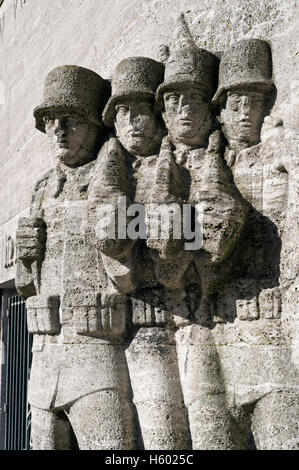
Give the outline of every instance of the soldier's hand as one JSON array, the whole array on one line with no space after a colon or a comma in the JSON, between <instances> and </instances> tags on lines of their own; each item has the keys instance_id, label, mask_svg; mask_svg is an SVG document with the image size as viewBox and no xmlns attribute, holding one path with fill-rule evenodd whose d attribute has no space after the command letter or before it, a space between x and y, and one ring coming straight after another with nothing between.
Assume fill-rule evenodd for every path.
<instances>
[{"instance_id":1,"label":"soldier's hand","mask_svg":"<svg viewBox=\"0 0 299 470\"><path fill-rule=\"evenodd\" d=\"M221 131L217 130L215 130L210 134L209 139L207 151L209 153L219 153L223 151L225 147L225 142L224 137Z\"/></svg>"},{"instance_id":2,"label":"soldier's hand","mask_svg":"<svg viewBox=\"0 0 299 470\"><path fill-rule=\"evenodd\" d=\"M27 324L29 332L35 334L47 334L54 335L59 334L60 328L59 310L60 300L58 296L54 296L37 295L28 298L26 302L27 310Z\"/></svg>"},{"instance_id":3,"label":"soldier's hand","mask_svg":"<svg viewBox=\"0 0 299 470\"><path fill-rule=\"evenodd\" d=\"M248 321L257 320L259 317L259 312L257 298L255 295L254 297L246 299L237 299L236 304L237 316L239 320Z\"/></svg>"},{"instance_id":4,"label":"soldier's hand","mask_svg":"<svg viewBox=\"0 0 299 470\"><path fill-rule=\"evenodd\" d=\"M74 307L74 314L77 333L81 335L113 340L120 340L125 332L126 325L127 305L127 300L126 296L116 293L104 293L88 305L83 305Z\"/></svg>"},{"instance_id":5,"label":"soldier's hand","mask_svg":"<svg viewBox=\"0 0 299 470\"><path fill-rule=\"evenodd\" d=\"M267 319L279 319L281 315L281 293L278 287L263 289L259 295L259 300L260 310L263 317Z\"/></svg>"},{"instance_id":6,"label":"soldier's hand","mask_svg":"<svg viewBox=\"0 0 299 470\"><path fill-rule=\"evenodd\" d=\"M182 251L184 242L182 214L181 208L179 204L159 205L152 204L147 207L145 224L146 222L147 239L146 243L149 248L157 252L158 256L162 259L168 259L173 257Z\"/></svg>"},{"instance_id":7,"label":"soldier's hand","mask_svg":"<svg viewBox=\"0 0 299 470\"><path fill-rule=\"evenodd\" d=\"M41 259L43 254L46 232L46 227L45 223L42 218L32 217L24 217L19 219L18 226L16 234L16 240L17 258L23 261L30 263Z\"/></svg>"}]
</instances>

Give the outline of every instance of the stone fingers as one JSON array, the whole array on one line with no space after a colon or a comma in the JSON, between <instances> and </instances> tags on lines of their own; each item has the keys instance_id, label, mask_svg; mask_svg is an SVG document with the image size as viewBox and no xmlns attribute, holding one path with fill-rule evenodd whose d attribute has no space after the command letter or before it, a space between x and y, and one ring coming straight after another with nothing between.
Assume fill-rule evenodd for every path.
<instances>
[{"instance_id":1,"label":"stone fingers","mask_svg":"<svg viewBox=\"0 0 299 470\"><path fill-rule=\"evenodd\" d=\"M59 309L59 296L50 296L36 295L38 296L29 297L27 300L27 320L28 330L30 333L41 334L58 334L60 330Z\"/></svg>"},{"instance_id":2,"label":"stone fingers","mask_svg":"<svg viewBox=\"0 0 299 470\"><path fill-rule=\"evenodd\" d=\"M40 259L42 256L43 247L45 236L45 225L42 219L31 217L26 217L19 220L18 228L16 233L16 237L17 257L22 260L30 262L31 261Z\"/></svg>"}]
</instances>

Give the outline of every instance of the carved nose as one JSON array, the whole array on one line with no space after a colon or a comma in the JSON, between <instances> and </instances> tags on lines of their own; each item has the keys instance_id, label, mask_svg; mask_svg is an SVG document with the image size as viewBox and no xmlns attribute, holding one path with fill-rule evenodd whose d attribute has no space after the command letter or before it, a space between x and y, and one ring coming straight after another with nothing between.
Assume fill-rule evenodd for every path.
<instances>
[{"instance_id":1,"label":"carved nose","mask_svg":"<svg viewBox=\"0 0 299 470\"><path fill-rule=\"evenodd\" d=\"M142 120L139 112L137 111L131 111L129 114L129 121L130 123L133 127L138 126L140 125L141 121Z\"/></svg>"},{"instance_id":2,"label":"carved nose","mask_svg":"<svg viewBox=\"0 0 299 470\"><path fill-rule=\"evenodd\" d=\"M54 132L57 133L62 130L61 124L61 120L59 119L55 119L54 126Z\"/></svg>"},{"instance_id":3,"label":"carved nose","mask_svg":"<svg viewBox=\"0 0 299 470\"><path fill-rule=\"evenodd\" d=\"M248 116L250 111L250 108L248 100L244 101L244 99L241 104L241 113L244 115Z\"/></svg>"},{"instance_id":4,"label":"carved nose","mask_svg":"<svg viewBox=\"0 0 299 470\"><path fill-rule=\"evenodd\" d=\"M57 134L64 134L66 129L65 120L63 119L55 119L54 129L54 133Z\"/></svg>"},{"instance_id":5,"label":"carved nose","mask_svg":"<svg viewBox=\"0 0 299 470\"><path fill-rule=\"evenodd\" d=\"M136 110L129 108L128 112L128 116L130 120L131 121L135 119L137 119L135 118L139 115L138 114L137 110Z\"/></svg>"},{"instance_id":6,"label":"carved nose","mask_svg":"<svg viewBox=\"0 0 299 470\"><path fill-rule=\"evenodd\" d=\"M191 111L191 107L189 103L187 103L183 104L185 103L181 104L179 110L182 115L183 116L188 117L186 116L190 116L192 109Z\"/></svg>"}]
</instances>

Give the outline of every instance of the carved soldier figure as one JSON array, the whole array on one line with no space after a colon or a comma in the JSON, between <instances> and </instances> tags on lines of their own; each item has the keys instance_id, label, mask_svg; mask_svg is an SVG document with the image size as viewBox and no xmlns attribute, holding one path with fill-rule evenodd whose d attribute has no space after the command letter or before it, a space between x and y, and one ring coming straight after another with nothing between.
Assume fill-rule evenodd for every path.
<instances>
[{"instance_id":1,"label":"carved soldier figure","mask_svg":"<svg viewBox=\"0 0 299 470\"><path fill-rule=\"evenodd\" d=\"M167 316L161 300L161 290L155 278L151 259L144 239L121 239L116 229L116 237L112 241L108 236L96 242L111 282L111 287L121 295L129 293L132 312L132 322L135 327L134 338L126 352L134 400L137 411L141 434L142 445L146 449L184 449L188 447L188 433L179 377L173 333L165 327ZM151 59L143 57L131 57L120 62L113 75L112 86L112 95L103 111L103 120L106 126L115 127L116 139L113 135L102 148L94 177L89 189L90 213L90 226L96 226L98 222L97 210L104 202L115 203L114 217L118 211L117 204L119 197L126 197L125 210L134 202L146 208L150 200L153 179L155 175L163 131L162 121L155 104L155 90L163 80L164 68L162 64ZM125 229L130 219L124 218Z\"/></svg>"},{"instance_id":2,"label":"carved soldier figure","mask_svg":"<svg viewBox=\"0 0 299 470\"><path fill-rule=\"evenodd\" d=\"M261 293L260 302L264 304L263 308L267 309L266 297L273 300L273 314L279 316L280 293L276 287L278 280L279 270L278 265L279 261L280 243L278 237L283 228L283 215L286 204L286 197L287 177L275 169L273 163L274 157L270 142L262 142L260 137L262 124L266 115L269 111L270 102L274 92L274 85L271 79L272 67L270 46L265 42L257 39L241 41L233 45L223 56L220 63L219 86L213 101L220 106L219 121L228 144L225 150L225 157L232 170L235 183L242 196L257 210L251 213L255 221L251 223L260 228L255 230L253 237L258 237L258 231L267 231L267 247L263 246L258 247L259 241L255 241L257 251L255 258L255 264L252 268L254 272L259 271L260 281L261 286L254 287L255 282L248 277L248 284L252 285L252 293L256 288L256 296L260 288L267 289L267 293ZM243 318L259 318L255 294L251 301L241 305L240 314ZM266 121L266 126L270 124L272 118L268 117ZM269 310L266 315L272 315ZM261 218L260 213L266 216Z\"/></svg>"},{"instance_id":3,"label":"carved soldier figure","mask_svg":"<svg viewBox=\"0 0 299 470\"><path fill-rule=\"evenodd\" d=\"M289 154L287 144L281 140L278 129L281 123L277 119L270 131L272 117L265 119L264 137L261 143L261 128L269 108L267 101L275 89L271 79L271 50L266 42L255 38L234 43L224 54L220 62L219 85L214 101L220 106L219 118L227 143L225 157L232 170L235 184L240 192L252 205L249 215L250 229L245 242L235 281L228 285L226 291L236 304L237 318L234 331L228 327L213 331L216 342L223 342L226 334L229 339L229 347L219 348L219 359L227 384L227 399L232 407L250 416L247 426L253 434L257 449L298 449L297 433L297 418L299 407L298 381L292 360L289 340L284 330L284 323L280 320L281 306L281 293L279 282L281 237L283 233L287 193L287 174L279 173L275 167L276 154ZM238 355L238 363L232 368L231 364Z\"/></svg>"},{"instance_id":4,"label":"carved soldier figure","mask_svg":"<svg viewBox=\"0 0 299 470\"><path fill-rule=\"evenodd\" d=\"M146 203L148 190L152 173L152 168L155 163L162 137L162 131L160 117L155 108L154 95L156 88L163 78L164 69L162 64L151 59L140 57L131 57L120 62L114 72L112 83L112 95L103 111L103 120L106 126L115 128L116 137L111 136L102 148L99 158L95 176L89 190L90 212L98 210L98 204L108 203L115 206L115 212L111 214L113 219L119 220L119 199L124 198L125 204L124 211L128 208L132 202ZM135 264L136 250L136 241L127 237L125 233L122 237L117 236L113 240L107 232L107 236L97 240L97 245L101 252L104 264L113 286L118 290L125 293L134 291L136 286ZM142 179L136 190L136 183ZM119 234L118 226L115 226L117 234ZM124 220L125 229L128 221Z\"/></svg>"},{"instance_id":5,"label":"carved soldier figure","mask_svg":"<svg viewBox=\"0 0 299 470\"><path fill-rule=\"evenodd\" d=\"M218 58L204 49L198 49L194 44L180 49L175 49L166 63L165 82L157 89L157 100L161 103L163 116L169 135L164 139L160 153L161 163L158 167L155 192L161 196L159 202L171 200L166 190L179 201L185 201L192 205L201 204L203 208L203 244L194 251L185 251L171 240L166 241L160 252L157 243L156 273L159 280L167 287L169 296L176 300L182 294L188 298L186 292L191 284L196 289L186 310L181 302L174 311L174 320L177 327L176 340L179 368L185 403L187 408L193 449L234 449L236 444L231 433L231 420L226 406L224 386L219 366L217 352L210 329L212 325L214 305L214 297L232 265L232 255L245 225L246 205L234 190L230 177L230 173L222 157L221 135L214 127L214 120L211 99L217 87L218 71ZM152 247L152 240L147 243ZM175 185L176 193L172 192Z\"/></svg>"},{"instance_id":6,"label":"carved soldier figure","mask_svg":"<svg viewBox=\"0 0 299 470\"><path fill-rule=\"evenodd\" d=\"M160 252L160 259L156 257L156 269L159 280L170 289L183 288L185 272L192 261L195 265L198 272L200 288L202 292L200 305L195 314L201 321L207 312L207 297L219 280L211 267L228 258L237 242L244 226L245 214L245 205L240 202L230 180L230 173L224 162L221 154L222 146L220 133L215 128L211 98L217 85L218 67L218 57L203 49L199 49L194 46L173 51L166 64L165 81L160 86L157 92L157 100L161 103L163 116L169 135L164 139L160 157L161 166L164 173L165 161L169 161L169 168L166 180L169 193L165 190L165 178L159 181L161 173L158 167L155 191L160 202L171 195L194 206L199 203L203 208L203 216L201 230L203 230L203 242L200 248L191 253L182 250L182 246L178 247L180 251L169 249L170 254L168 259ZM171 239L164 244L173 244Z\"/></svg>"},{"instance_id":7,"label":"carved soldier figure","mask_svg":"<svg viewBox=\"0 0 299 470\"><path fill-rule=\"evenodd\" d=\"M60 66L51 71L46 78L43 104L34 110L37 128L49 137L56 166L37 183L33 193L30 218L21 218L17 233L18 272L16 282L19 293L27 299L28 329L34 334L33 359L30 381L29 398L32 409L32 436L34 449L70 449L78 444L80 449L129 449L134 447L134 431L125 354L121 344L126 320L122 305L115 307L111 298L103 290L107 284L107 276L85 232L86 222L87 192L97 153L105 132L101 120L101 112L108 98L108 89L106 81L93 71L77 66Z\"/></svg>"}]
</instances>

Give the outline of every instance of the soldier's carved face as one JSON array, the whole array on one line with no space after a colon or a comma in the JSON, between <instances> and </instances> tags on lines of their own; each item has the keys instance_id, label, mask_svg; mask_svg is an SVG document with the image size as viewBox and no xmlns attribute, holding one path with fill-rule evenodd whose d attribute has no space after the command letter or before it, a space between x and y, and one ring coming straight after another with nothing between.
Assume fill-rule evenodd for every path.
<instances>
[{"instance_id":1,"label":"soldier's carved face","mask_svg":"<svg viewBox=\"0 0 299 470\"><path fill-rule=\"evenodd\" d=\"M222 125L223 132L229 143L234 141L248 143L248 145L253 145L259 142L262 123L265 115L265 93L254 89L238 88L238 89L230 91L227 94L226 104L221 111L219 121Z\"/></svg>"},{"instance_id":2,"label":"soldier's carved face","mask_svg":"<svg viewBox=\"0 0 299 470\"><path fill-rule=\"evenodd\" d=\"M115 132L120 142L126 150L134 155L148 156L158 151L158 149L162 136L162 130L157 116L155 112L153 103L149 100L144 99L140 100L132 98L123 98L115 107L116 113L114 121Z\"/></svg>"},{"instance_id":3,"label":"soldier's carved face","mask_svg":"<svg viewBox=\"0 0 299 470\"><path fill-rule=\"evenodd\" d=\"M195 84L182 88L178 87L176 90L170 91L164 93L164 104L165 110L162 115L168 129L171 139L174 144L182 143L188 146L197 147L205 145L209 134L212 123L211 105L202 89Z\"/></svg>"},{"instance_id":4,"label":"soldier's carved face","mask_svg":"<svg viewBox=\"0 0 299 470\"><path fill-rule=\"evenodd\" d=\"M82 165L93 159L95 150L95 145L97 140L99 129L98 127L76 116L70 115L64 115L56 113L47 115L44 118L46 134L49 135L51 147L54 157L67 166L73 167Z\"/></svg>"},{"instance_id":5,"label":"soldier's carved face","mask_svg":"<svg viewBox=\"0 0 299 470\"><path fill-rule=\"evenodd\" d=\"M162 133L161 126L157 117L154 111L153 105L149 100L143 99L141 100L129 98L123 98L116 106L116 114L114 124L117 137L125 149L134 155L147 156L151 155L156 152L161 141Z\"/></svg>"}]
</instances>

